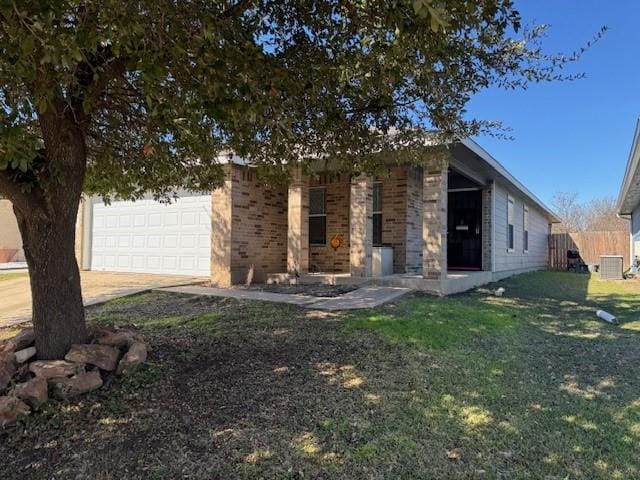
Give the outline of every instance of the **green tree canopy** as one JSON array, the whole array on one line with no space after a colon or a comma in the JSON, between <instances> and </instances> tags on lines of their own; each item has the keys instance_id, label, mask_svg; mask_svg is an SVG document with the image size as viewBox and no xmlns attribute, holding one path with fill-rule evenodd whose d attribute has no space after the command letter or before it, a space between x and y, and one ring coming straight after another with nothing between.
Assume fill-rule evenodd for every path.
<instances>
[{"instance_id":1,"label":"green tree canopy","mask_svg":"<svg viewBox=\"0 0 640 480\"><path fill-rule=\"evenodd\" d=\"M330 0L313 2L294 0L0 0L0 192L13 202L30 268L38 349L49 357L61 356L65 346L86 336L77 267L73 253L73 226L82 190L107 197L136 198L150 192L161 198L178 189L210 190L222 181L221 157L233 151L278 178L286 174L286 165L321 158L334 159L344 170L373 171L389 151L414 162L423 158L426 131L437 130L445 138L467 136L497 127L493 122L465 117L465 105L474 94L494 84L504 88L525 88L528 83L573 78L562 73L562 67L578 58L580 51L568 57L544 54L538 45L545 27L521 28L521 19L511 0Z\"/></svg>"},{"instance_id":2,"label":"green tree canopy","mask_svg":"<svg viewBox=\"0 0 640 480\"><path fill-rule=\"evenodd\" d=\"M59 167L50 159L39 163L37 154L47 143L41 124L42 115L65 114L86 134L87 160L86 189L103 195L138 196L149 190L161 195L177 187L209 189L220 181L219 154L231 150L262 165L280 167L283 162L328 156L340 159L346 167L370 168L378 152L419 144L422 129L437 129L449 135L466 136L497 126L492 122L465 118L464 107L472 95L491 85L517 89L533 82L565 78L558 67L577 58L542 54L538 42L545 28L537 27L518 34L521 21L510 0L473 1L385 0L343 2L172 0L130 1L1 1L0 54L0 170L14 170L11 180L24 188L44 188ZM391 130L401 132L392 138L386 134Z\"/></svg>"}]
</instances>

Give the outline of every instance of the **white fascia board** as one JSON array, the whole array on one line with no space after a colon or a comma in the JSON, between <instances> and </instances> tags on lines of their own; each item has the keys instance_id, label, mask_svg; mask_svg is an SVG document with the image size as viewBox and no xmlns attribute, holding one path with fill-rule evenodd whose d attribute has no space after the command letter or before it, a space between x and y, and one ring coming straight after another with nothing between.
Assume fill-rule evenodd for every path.
<instances>
[{"instance_id":1,"label":"white fascia board","mask_svg":"<svg viewBox=\"0 0 640 480\"><path fill-rule=\"evenodd\" d=\"M478 144L470 138L465 138L460 140L464 146L468 148L486 162L494 170L510 183L518 190L526 196L547 214L553 223L558 223L561 221L552 210L548 207L535 195L529 190L518 180L497 160Z\"/></svg>"},{"instance_id":2,"label":"white fascia board","mask_svg":"<svg viewBox=\"0 0 640 480\"><path fill-rule=\"evenodd\" d=\"M636 126L629 156L619 194L617 204L618 215L627 218L631 213L633 206L625 205L625 201L629 191L632 181L637 176L640 159L640 118L636 121Z\"/></svg>"}]
</instances>

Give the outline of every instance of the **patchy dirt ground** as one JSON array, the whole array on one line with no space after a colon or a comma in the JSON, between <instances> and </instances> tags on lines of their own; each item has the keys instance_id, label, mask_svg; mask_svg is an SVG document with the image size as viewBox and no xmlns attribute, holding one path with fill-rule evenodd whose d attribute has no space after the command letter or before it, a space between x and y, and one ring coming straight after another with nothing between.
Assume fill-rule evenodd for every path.
<instances>
[{"instance_id":1,"label":"patchy dirt ground","mask_svg":"<svg viewBox=\"0 0 640 480\"><path fill-rule=\"evenodd\" d=\"M330 285L318 284L296 285L280 285L274 284L272 285L256 285L249 287L252 289L275 293L293 294L308 295L320 297L336 297L355 290L359 287L358 286L350 285Z\"/></svg>"},{"instance_id":2,"label":"patchy dirt ground","mask_svg":"<svg viewBox=\"0 0 640 480\"><path fill-rule=\"evenodd\" d=\"M640 378L634 373L640 359L639 325L640 289L623 284L590 285L588 277L563 274L532 274L503 283L508 293L500 299L484 291L445 299L413 296L386 307L347 315L305 311L294 306L159 293L120 299L88 311L92 321L138 328L154 347L150 363L134 377L114 382L79 401L49 404L42 413L25 419L16 430L0 433L1 479L236 479L317 479L450 478L509 479L640 478ZM618 313L623 323L619 328L593 320L594 306L603 306Z\"/></svg>"}]
</instances>

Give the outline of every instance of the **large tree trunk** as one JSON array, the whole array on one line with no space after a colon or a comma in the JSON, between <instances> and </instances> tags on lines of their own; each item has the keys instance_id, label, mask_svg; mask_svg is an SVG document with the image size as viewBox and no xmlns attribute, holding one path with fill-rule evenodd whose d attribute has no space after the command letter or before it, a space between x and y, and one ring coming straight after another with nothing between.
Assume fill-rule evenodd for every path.
<instances>
[{"instance_id":1,"label":"large tree trunk","mask_svg":"<svg viewBox=\"0 0 640 480\"><path fill-rule=\"evenodd\" d=\"M72 344L85 342L88 338L83 306L79 271L75 255L75 227L78 202L71 206L69 213L58 218L46 219L30 217L15 209L23 241L25 255L29 269L32 297L32 316L36 339L37 358L46 359L62 359Z\"/></svg>"},{"instance_id":2,"label":"large tree trunk","mask_svg":"<svg viewBox=\"0 0 640 480\"><path fill-rule=\"evenodd\" d=\"M32 297L32 317L36 339L37 357L43 359L62 359L72 344L85 342L88 337L81 292L80 276L75 254L75 227L86 167L86 153L84 133L74 122L55 112L40 116L45 148L33 163L32 172L38 183L27 193L16 196L18 201L13 204L23 242L23 247L29 269Z\"/></svg>"}]
</instances>

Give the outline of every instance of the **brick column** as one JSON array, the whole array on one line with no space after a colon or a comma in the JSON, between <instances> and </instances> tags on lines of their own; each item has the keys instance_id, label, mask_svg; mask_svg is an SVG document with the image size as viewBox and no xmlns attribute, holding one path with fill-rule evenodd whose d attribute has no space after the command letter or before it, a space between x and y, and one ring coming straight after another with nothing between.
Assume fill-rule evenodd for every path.
<instances>
[{"instance_id":1,"label":"brick column","mask_svg":"<svg viewBox=\"0 0 640 480\"><path fill-rule=\"evenodd\" d=\"M373 194L372 181L371 177L362 175L357 177L352 178L350 186L350 215L349 219L350 229L349 243L350 247L350 272L352 277L370 277L372 274L372 246L373 224L372 218L373 202Z\"/></svg>"},{"instance_id":2,"label":"brick column","mask_svg":"<svg viewBox=\"0 0 640 480\"><path fill-rule=\"evenodd\" d=\"M304 176L300 169L296 169L293 174L291 182L288 188L288 226L287 249L287 270L289 274L303 274L308 272L309 268L309 234L308 230L309 214L309 180L307 176Z\"/></svg>"},{"instance_id":3,"label":"brick column","mask_svg":"<svg viewBox=\"0 0 640 480\"><path fill-rule=\"evenodd\" d=\"M211 277L212 285L223 288L230 287L232 283L231 275L232 229L232 208L233 178L231 165L225 165L225 179L223 185L212 192L212 207L211 262Z\"/></svg>"},{"instance_id":4,"label":"brick column","mask_svg":"<svg viewBox=\"0 0 640 480\"><path fill-rule=\"evenodd\" d=\"M482 267L483 271L492 271L493 229L493 181L489 185L482 190Z\"/></svg>"},{"instance_id":5,"label":"brick column","mask_svg":"<svg viewBox=\"0 0 640 480\"><path fill-rule=\"evenodd\" d=\"M446 278L447 272L447 214L448 180L446 165L443 169L424 171L423 184L423 278L440 279Z\"/></svg>"}]
</instances>

